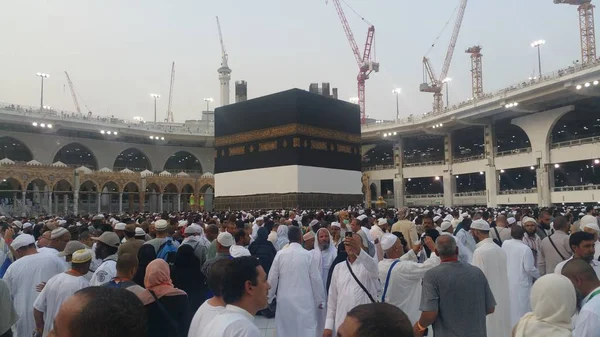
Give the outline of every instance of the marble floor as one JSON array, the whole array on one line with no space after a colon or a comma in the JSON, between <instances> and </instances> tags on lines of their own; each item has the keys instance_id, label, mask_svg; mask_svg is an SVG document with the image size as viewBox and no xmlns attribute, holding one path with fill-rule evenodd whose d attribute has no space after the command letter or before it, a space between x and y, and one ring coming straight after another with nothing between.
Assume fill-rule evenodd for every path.
<instances>
[{"instance_id":1,"label":"marble floor","mask_svg":"<svg viewBox=\"0 0 600 337\"><path fill-rule=\"evenodd\" d=\"M275 331L276 325L275 320L274 318L270 319L267 318L263 316L256 316L254 321L256 325L260 330L262 334L263 337L275 337Z\"/></svg>"}]
</instances>

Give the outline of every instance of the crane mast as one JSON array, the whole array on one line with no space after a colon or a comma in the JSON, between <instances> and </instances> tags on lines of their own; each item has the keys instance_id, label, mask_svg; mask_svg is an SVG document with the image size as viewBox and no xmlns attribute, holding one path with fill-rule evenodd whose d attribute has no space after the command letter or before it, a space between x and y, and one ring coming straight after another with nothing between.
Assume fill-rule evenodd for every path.
<instances>
[{"instance_id":1,"label":"crane mast","mask_svg":"<svg viewBox=\"0 0 600 337\"><path fill-rule=\"evenodd\" d=\"M482 62L482 53L481 55L482 46L476 45L469 48L464 52L471 54L471 62L472 84L472 98L481 98L483 95L483 85Z\"/></svg>"},{"instance_id":2,"label":"crane mast","mask_svg":"<svg viewBox=\"0 0 600 337\"><path fill-rule=\"evenodd\" d=\"M367 36L362 56L346 17L343 9L339 0L333 0L334 5L357 63L359 70L357 77L358 97L358 101L360 109L361 119L361 124L366 124L366 105L365 84L371 73L379 71L379 63L372 60L371 55L374 39L375 27L362 18L369 25L367 33Z\"/></svg>"},{"instance_id":3,"label":"crane mast","mask_svg":"<svg viewBox=\"0 0 600 337\"><path fill-rule=\"evenodd\" d=\"M443 109L443 96L442 92L444 84L444 79L446 79L451 63L455 48L462 24L468 0L461 0L461 3L459 7L454 28L446 54L441 73L439 78L435 76L429 63L429 59L426 57L423 58L423 66L428 77L429 82L424 82L420 87L421 92L434 92L433 113L440 113Z\"/></svg>"},{"instance_id":4,"label":"crane mast","mask_svg":"<svg viewBox=\"0 0 600 337\"><path fill-rule=\"evenodd\" d=\"M581 51L582 58L581 60L582 64L586 64L596 61L595 23L594 20L594 5L591 4L591 0L554 0L554 4L560 4L577 5L578 7L580 31Z\"/></svg>"},{"instance_id":5,"label":"crane mast","mask_svg":"<svg viewBox=\"0 0 600 337\"><path fill-rule=\"evenodd\" d=\"M221 62L222 67L227 67L228 65L228 55L226 51L223 39L221 27L220 23L219 18L217 15L216 18L218 29L219 36L222 52L222 64Z\"/></svg>"},{"instance_id":6,"label":"crane mast","mask_svg":"<svg viewBox=\"0 0 600 337\"><path fill-rule=\"evenodd\" d=\"M67 71L65 71L65 73L67 80L71 93L74 104L78 114L81 114L81 110L74 87L74 86Z\"/></svg>"},{"instance_id":7,"label":"crane mast","mask_svg":"<svg viewBox=\"0 0 600 337\"><path fill-rule=\"evenodd\" d=\"M166 122L170 123L174 123L174 116L171 108L172 106L173 92L174 88L175 70L175 62L173 62L172 65L169 93L167 111L167 115Z\"/></svg>"}]
</instances>

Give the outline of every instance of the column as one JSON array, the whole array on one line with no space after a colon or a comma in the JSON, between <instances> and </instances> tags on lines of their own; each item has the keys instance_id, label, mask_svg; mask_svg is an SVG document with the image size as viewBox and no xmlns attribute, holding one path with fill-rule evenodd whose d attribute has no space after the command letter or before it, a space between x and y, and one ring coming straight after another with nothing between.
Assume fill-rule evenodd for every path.
<instances>
[{"instance_id":1,"label":"column","mask_svg":"<svg viewBox=\"0 0 600 337\"><path fill-rule=\"evenodd\" d=\"M24 191L26 190L22 191L22 200L24 211L26 206L27 205L26 202L26 191Z\"/></svg>"},{"instance_id":2,"label":"column","mask_svg":"<svg viewBox=\"0 0 600 337\"><path fill-rule=\"evenodd\" d=\"M399 208L405 205L405 188L403 170L403 139L399 138L397 142L394 145L394 162L396 170L393 182L394 189L394 193L395 207Z\"/></svg>"},{"instance_id":3,"label":"column","mask_svg":"<svg viewBox=\"0 0 600 337\"><path fill-rule=\"evenodd\" d=\"M58 194L55 193L54 196L54 205L55 203L54 208L55 206L54 210L54 214L57 215L59 214L58 209L59 211L58 205L59 207L59 198Z\"/></svg>"},{"instance_id":4,"label":"column","mask_svg":"<svg viewBox=\"0 0 600 337\"><path fill-rule=\"evenodd\" d=\"M492 124L484 126L484 133L485 155L488 161L485 172L486 184L487 207L498 207L497 199L499 184L498 171L495 166L495 156L496 152L495 139L495 129Z\"/></svg>"},{"instance_id":5,"label":"column","mask_svg":"<svg viewBox=\"0 0 600 337\"><path fill-rule=\"evenodd\" d=\"M159 196L158 200L159 206L159 212L162 213L163 211L163 193L160 193Z\"/></svg>"},{"instance_id":6,"label":"column","mask_svg":"<svg viewBox=\"0 0 600 337\"><path fill-rule=\"evenodd\" d=\"M68 213L68 194L65 193L63 196L64 204L64 214L67 215Z\"/></svg>"},{"instance_id":7,"label":"column","mask_svg":"<svg viewBox=\"0 0 600 337\"><path fill-rule=\"evenodd\" d=\"M97 213L100 214L101 212L101 193L99 190L97 193L97 199L96 197L97 201L96 201L97 203Z\"/></svg>"},{"instance_id":8,"label":"column","mask_svg":"<svg viewBox=\"0 0 600 337\"><path fill-rule=\"evenodd\" d=\"M549 207L551 204L551 189L553 188L554 180L554 167L550 164L546 164L544 165L540 165L536 171L537 188L538 200L538 206L543 207Z\"/></svg>"},{"instance_id":9,"label":"column","mask_svg":"<svg viewBox=\"0 0 600 337\"><path fill-rule=\"evenodd\" d=\"M123 212L122 206L123 200L123 192L119 192L119 209L118 207L119 214L122 214Z\"/></svg>"},{"instance_id":10,"label":"column","mask_svg":"<svg viewBox=\"0 0 600 337\"><path fill-rule=\"evenodd\" d=\"M443 179L443 185L444 207L453 207L453 195L456 190L456 182L452 172L452 164L453 158L452 153L453 149L452 142L452 134L447 134L444 139L444 145L445 165L446 169L445 169L442 177Z\"/></svg>"},{"instance_id":11,"label":"column","mask_svg":"<svg viewBox=\"0 0 600 337\"><path fill-rule=\"evenodd\" d=\"M78 205L79 207L79 195L78 191L74 191L76 192L73 192L73 203L74 203L73 207L73 211L74 215L78 215L78 209L79 211Z\"/></svg>"},{"instance_id":12,"label":"column","mask_svg":"<svg viewBox=\"0 0 600 337\"><path fill-rule=\"evenodd\" d=\"M48 195L48 214L52 215L54 213L53 210L53 205L52 198L53 194L51 191Z\"/></svg>"},{"instance_id":13,"label":"column","mask_svg":"<svg viewBox=\"0 0 600 337\"><path fill-rule=\"evenodd\" d=\"M175 210L176 211L182 211L181 204L181 193L178 193L177 196L176 200L177 204L177 206Z\"/></svg>"},{"instance_id":14,"label":"column","mask_svg":"<svg viewBox=\"0 0 600 337\"><path fill-rule=\"evenodd\" d=\"M145 193L143 190L139 192L139 208L140 212L144 212L145 204Z\"/></svg>"}]
</instances>

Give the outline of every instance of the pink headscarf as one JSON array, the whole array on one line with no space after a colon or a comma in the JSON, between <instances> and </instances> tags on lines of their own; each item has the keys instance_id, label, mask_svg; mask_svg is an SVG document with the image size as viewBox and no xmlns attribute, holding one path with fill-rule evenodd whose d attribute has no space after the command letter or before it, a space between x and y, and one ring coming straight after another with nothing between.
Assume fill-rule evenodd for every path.
<instances>
[{"instance_id":1,"label":"pink headscarf","mask_svg":"<svg viewBox=\"0 0 600 337\"><path fill-rule=\"evenodd\" d=\"M170 270L168 264L163 259L157 258L148 264L144 280L144 284L146 291L140 293L138 296L145 306L155 301L150 291L152 291L159 299L164 296L188 295L185 292L174 287L170 277Z\"/></svg>"}]
</instances>

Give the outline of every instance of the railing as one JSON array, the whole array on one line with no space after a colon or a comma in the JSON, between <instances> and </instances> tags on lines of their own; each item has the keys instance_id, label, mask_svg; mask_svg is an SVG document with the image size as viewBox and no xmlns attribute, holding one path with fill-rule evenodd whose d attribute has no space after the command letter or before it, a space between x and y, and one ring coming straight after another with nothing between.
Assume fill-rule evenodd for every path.
<instances>
[{"instance_id":1,"label":"railing","mask_svg":"<svg viewBox=\"0 0 600 337\"><path fill-rule=\"evenodd\" d=\"M453 196L456 197L466 197L481 196L485 196L487 195L486 191L476 191L472 192L466 192L454 193Z\"/></svg>"},{"instance_id":2,"label":"railing","mask_svg":"<svg viewBox=\"0 0 600 337\"><path fill-rule=\"evenodd\" d=\"M376 171L383 170L394 169L395 168L394 164L380 164L382 165L378 165L364 166L362 170L363 171Z\"/></svg>"},{"instance_id":3,"label":"railing","mask_svg":"<svg viewBox=\"0 0 600 337\"><path fill-rule=\"evenodd\" d=\"M537 193L537 188L533 188L531 189L513 190L509 190L499 191L498 195L505 195L524 194L530 194Z\"/></svg>"},{"instance_id":4,"label":"railing","mask_svg":"<svg viewBox=\"0 0 600 337\"><path fill-rule=\"evenodd\" d=\"M418 162L408 163L404 163L403 167L416 167L425 166L442 165L444 164L444 160L440 160L438 161L434 161Z\"/></svg>"},{"instance_id":5,"label":"railing","mask_svg":"<svg viewBox=\"0 0 600 337\"><path fill-rule=\"evenodd\" d=\"M407 199L420 199L439 198L443 198L443 194L409 194L405 195L406 200Z\"/></svg>"},{"instance_id":6,"label":"railing","mask_svg":"<svg viewBox=\"0 0 600 337\"><path fill-rule=\"evenodd\" d=\"M408 117L392 121L380 121L362 126L362 131L368 131L368 129L376 128L382 126L391 126L396 125L400 126L418 123L422 120L445 114L452 111L457 110L466 106L474 106L478 105L482 102L507 96L507 94L517 90L552 81L568 75L574 74L581 71L598 66L600 62L598 59L586 64L575 64L566 68L560 69L544 75L539 79L520 82L504 88L492 93L484 93L482 97L469 99L454 105L450 108L446 108L442 111L438 113L428 112L421 115L412 115Z\"/></svg>"},{"instance_id":7,"label":"railing","mask_svg":"<svg viewBox=\"0 0 600 337\"><path fill-rule=\"evenodd\" d=\"M460 163L474 161L478 160L483 159L485 158L485 154L482 154L478 155L466 157L458 158L453 158L453 163Z\"/></svg>"},{"instance_id":8,"label":"railing","mask_svg":"<svg viewBox=\"0 0 600 337\"><path fill-rule=\"evenodd\" d=\"M600 190L600 185L588 184L589 185L572 186L554 187L552 190L555 192L577 191L598 190Z\"/></svg>"},{"instance_id":9,"label":"railing","mask_svg":"<svg viewBox=\"0 0 600 337\"><path fill-rule=\"evenodd\" d=\"M600 136L594 136L596 137L591 137L561 142L553 143L551 144L551 148L557 148L568 147L586 144L599 143L600 141Z\"/></svg>"},{"instance_id":10,"label":"railing","mask_svg":"<svg viewBox=\"0 0 600 337\"><path fill-rule=\"evenodd\" d=\"M532 152L532 148L530 147L526 148L523 148L511 150L504 151L498 152L495 154L496 158L501 157L519 154L524 153L530 153Z\"/></svg>"},{"instance_id":11,"label":"railing","mask_svg":"<svg viewBox=\"0 0 600 337\"><path fill-rule=\"evenodd\" d=\"M0 102L0 108L3 113L24 116L38 116L45 119L67 121L75 121L102 126L106 128L116 127L127 128L136 130L149 131L172 134L199 135L211 136L214 135L214 122L206 121L201 121L196 125L189 125L182 123L157 123L129 120L113 117L107 117L87 115L66 111L47 109L42 110L38 107L11 104Z\"/></svg>"}]
</instances>

